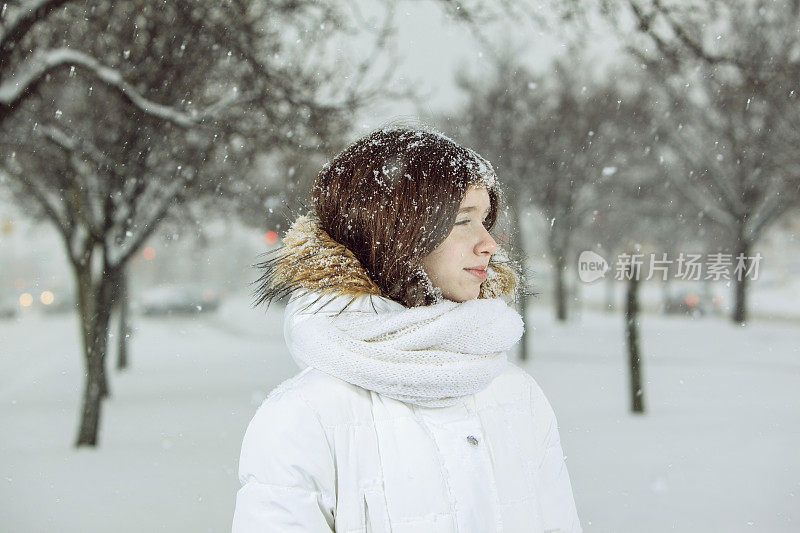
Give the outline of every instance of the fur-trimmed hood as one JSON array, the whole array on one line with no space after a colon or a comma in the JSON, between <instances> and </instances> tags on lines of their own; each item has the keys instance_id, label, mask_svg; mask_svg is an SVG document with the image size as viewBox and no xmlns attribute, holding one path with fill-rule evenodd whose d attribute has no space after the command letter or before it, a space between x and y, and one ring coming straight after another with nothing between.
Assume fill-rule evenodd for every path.
<instances>
[{"instance_id":1,"label":"fur-trimmed hood","mask_svg":"<svg viewBox=\"0 0 800 533\"><path fill-rule=\"evenodd\" d=\"M281 247L269 253L269 258L255 266L263 271L261 277L257 280L256 305L288 295L297 290L315 291L323 295L356 297L368 295L386 297L351 251L328 235L320 226L318 218L310 213L296 219L285 235ZM487 270L487 278L481 285L478 298L503 298L515 300L519 286L519 276L504 251L500 249L491 257Z\"/></svg>"}]
</instances>

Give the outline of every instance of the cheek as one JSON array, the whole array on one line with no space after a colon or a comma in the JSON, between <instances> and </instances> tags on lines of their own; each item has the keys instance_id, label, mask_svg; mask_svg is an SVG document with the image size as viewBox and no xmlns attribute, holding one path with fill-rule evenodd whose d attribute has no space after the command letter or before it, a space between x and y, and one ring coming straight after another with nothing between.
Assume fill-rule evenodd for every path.
<instances>
[{"instance_id":1,"label":"cheek","mask_svg":"<svg viewBox=\"0 0 800 533\"><path fill-rule=\"evenodd\" d=\"M448 250L442 246L440 246L422 260L423 267L429 275L433 275L439 277L447 269L448 259Z\"/></svg>"},{"instance_id":2,"label":"cheek","mask_svg":"<svg viewBox=\"0 0 800 533\"><path fill-rule=\"evenodd\" d=\"M461 269L466 256L467 256L466 249L464 243L457 241L451 243L446 252L446 260L448 268L453 269Z\"/></svg>"},{"instance_id":3,"label":"cheek","mask_svg":"<svg viewBox=\"0 0 800 533\"><path fill-rule=\"evenodd\" d=\"M430 254L427 258L423 260L423 266L430 272L434 272L441 275L452 274L464 268L464 262L470 251L470 246L466 237L453 233Z\"/></svg>"}]
</instances>

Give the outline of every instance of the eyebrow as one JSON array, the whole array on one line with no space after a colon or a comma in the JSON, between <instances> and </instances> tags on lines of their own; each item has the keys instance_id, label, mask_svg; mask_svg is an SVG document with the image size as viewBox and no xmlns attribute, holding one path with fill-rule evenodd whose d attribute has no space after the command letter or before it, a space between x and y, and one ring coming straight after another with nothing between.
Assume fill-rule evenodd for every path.
<instances>
[{"instance_id":1,"label":"eyebrow","mask_svg":"<svg viewBox=\"0 0 800 533\"><path fill-rule=\"evenodd\" d=\"M458 213L466 212L471 211L477 211L478 207L476 206L466 206L459 209ZM488 214L491 210L491 206L490 206L483 212Z\"/></svg>"}]
</instances>

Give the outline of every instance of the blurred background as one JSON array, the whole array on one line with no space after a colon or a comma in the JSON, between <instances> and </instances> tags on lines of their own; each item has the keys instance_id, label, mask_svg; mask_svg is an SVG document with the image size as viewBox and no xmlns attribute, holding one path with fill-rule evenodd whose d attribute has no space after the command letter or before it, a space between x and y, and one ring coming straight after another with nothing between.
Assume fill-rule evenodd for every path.
<instances>
[{"instance_id":1,"label":"blurred background","mask_svg":"<svg viewBox=\"0 0 800 533\"><path fill-rule=\"evenodd\" d=\"M306 210L310 185L323 163L358 137L380 126L427 124L481 153L494 164L507 201L496 236L514 248L536 294L517 303L527 322L526 336L510 358L536 378L555 408L581 522L586 532L737 531L791 532L800 524L800 0L267 0L117 1L22 0L0 2L0 521L3 531L229 531L238 482L236 472L241 438L256 408L274 386L298 372L282 341L282 303L253 310L251 292L259 255L278 246L291 221Z\"/></svg>"}]
</instances>

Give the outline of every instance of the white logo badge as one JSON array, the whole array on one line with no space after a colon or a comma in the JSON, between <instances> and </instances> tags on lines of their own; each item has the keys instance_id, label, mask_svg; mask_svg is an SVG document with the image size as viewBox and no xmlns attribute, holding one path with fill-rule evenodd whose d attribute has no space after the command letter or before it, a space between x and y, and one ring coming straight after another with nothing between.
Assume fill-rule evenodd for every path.
<instances>
[{"instance_id":1,"label":"white logo badge","mask_svg":"<svg viewBox=\"0 0 800 533\"><path fill-rule=\"evenodd\" d=\"M609 268L608 264L604 258L595 252L587 250L582 252L579 256L578 261L578 272L579 278L582 282L589 283L604 277Z\"/></svg>"}]
</instances>

